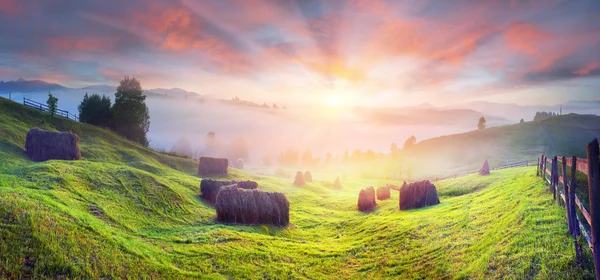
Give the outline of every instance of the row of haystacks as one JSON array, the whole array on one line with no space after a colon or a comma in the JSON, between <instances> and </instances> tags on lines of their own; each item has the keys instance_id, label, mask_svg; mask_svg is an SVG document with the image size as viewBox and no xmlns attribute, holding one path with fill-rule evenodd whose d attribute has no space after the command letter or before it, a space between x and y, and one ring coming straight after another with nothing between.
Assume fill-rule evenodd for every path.
<instances>
[{"instance_id":1,"label":"row of haystacks","mask_svg":"<svg viewBox=\"0 0 600 280\"><path fill-rule=\"evenodd\" d=\"M199 161L199 166L198 173L200 176L221 175L227 175L228 171L228 159L224 158L201 157Z\"/></svg>"},{"instance_id":2,"label":"row of haystacks","mask_svg":"<svg viewBox=\"0 0 600 280\"><path fill-rule=\"evenodd\" d=\"M38 162L49 160L81 160L81 155L80 150L78 145L79 141L79 137L77 135L70 132L54 132L42 130L38 128L32 128L27 134L25 147L26 153L33 161Z\"/></svg>"},{"instance_id":3,"label":"row of haystacks","mask_svg":"<svg viewBox=\"0 0 600 280\"><path fill-rule=\"evenodd\" d=\"M302 186L306 185L306 182L312 182L313 180L312 175L310 171L305 171L303 174L301 171L297 171L294 181L294 185L297 186Z\"/></svg>"},{"instance_id":4,"label":"row of haystacks","mask_svg":"<svg viewBox=\"0 0 600 280\"><path fill-rule=\"evenodd\" d=\"M385 200L390 198L391 197L390 190L390 186L386 185L383 186L379 187L378 186L376 193L378 201L379 200Z\"/></svg>"},{"instance_id":5,"label":"row of haystacks","mask_svg":"<svg viewBox=\"0 0 600 280\"><path fill-rule=\"evenodd\" d=\"M399 199L399 206L400 210L405 210L424 207L438 204L440 203L436 188L430 181L421 181L408 184L404 183L403 187L399 187L391 185L385 185L377 188L376 194L372 186L361 190L359 194L357 209L362 212L371 212L376 206L375 196L378 200L385 200L391 197L390 189L394 189L400 192Z\"/></svg>"},{"instance_id":6,"label":"row of haystacks","mask_svg":"<svg viewBox=\"0 0 600 280\"><path fill-rule=\"evenodd\" d=\"M399 206L400 210L405 210L419 208L439 204L440 202L435 185L434 185L428 180L405 184L400 188Z\"/></svg>"},{"instance_id":7,"label":"row of haystacks","mask_svg":"<svg viewBox=\"0 0 600 280\"><path fill-rule=\"evenodd\" d=\"M357 209L362 212L370 212L376 207L375 192L374 188L371 185L370 187L362 189L359 194Z\"/></svg>"},{"instance_id":8,"label":"row of haystacks","mask_svg":"<svg viewBox=\"0 0 600 280\"><path fill-rule=\"evenodd\" d=\"M289 223L289 202L284 194L273 192L265 192L257 190L247 190L241 189L235 186L226 186L221 189L218 194L215 206L217 214L217 220L221 222L231 223L254 224L270 224L280 226L287 226Z\"/></svg>"}]
</instances>

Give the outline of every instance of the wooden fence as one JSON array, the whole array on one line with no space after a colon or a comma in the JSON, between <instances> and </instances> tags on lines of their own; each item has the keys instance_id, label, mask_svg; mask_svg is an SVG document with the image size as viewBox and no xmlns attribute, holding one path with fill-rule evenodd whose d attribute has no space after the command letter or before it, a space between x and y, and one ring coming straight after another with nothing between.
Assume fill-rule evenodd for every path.
<instances>
[{"instance_id":1,"label":"wooden fence","mask_svg":"<svg viewBox=\"0 0 600 280\"><path fill-rule=\"evenodd\" d=\"M40 110L46 112L50 112L49 107L45 104L37 102L27 98L23 98L23 105L24 105L31 108ZM56 111L56 115L71 119L77 121L78 121L78 116L75 115L65 110L57 109Z\"/></svg>"},{"instance_id":2,"label":"wooden fence","mask_svg":"<svg viewBox=\"0 0 600 280\"><path fill-rule=\"evenodd\" d=\"M537 175L542 177L550 184L550 188L556 201L559 205L564 203L565 207L568 224L568 231L573 236L576 254L579 261L583 261L582 251L582 247L578 240L581 235L584 235L587 244L591 249L594 260L596 279L600 279L600 182L599 145L598 140L595 139L587 145L587 159L574 157L568 158L564 157L559 157L549 158L542 154L538 160L538 166ZM586 174L588 183L589 211L584 206L581 200L577 194L578 185L576 181L578 172ZM588 226L585 226L580 217L582 217ZM566 171L570 168L570 174Z\"/></svg>"},{"instance_id":3,"label":"wooden fence","mask_svg":"<svg viewBox=\"0 0 600 280\"><path fill-rule=\"evenodd\" d=\"M520 161L522 162L518 162L506 164L490 168L490 170L499 170L509 168L522 167L529 166L529 161ZM476 171L466 172L447 176L443 177L437 177L434 179L429 181L435 182L433 181L439 181L449 179L456 178L472 174L475 174L479 172L479 170ZM535 160L531 163L535 162Z\"/></svg>"}]
</instances>

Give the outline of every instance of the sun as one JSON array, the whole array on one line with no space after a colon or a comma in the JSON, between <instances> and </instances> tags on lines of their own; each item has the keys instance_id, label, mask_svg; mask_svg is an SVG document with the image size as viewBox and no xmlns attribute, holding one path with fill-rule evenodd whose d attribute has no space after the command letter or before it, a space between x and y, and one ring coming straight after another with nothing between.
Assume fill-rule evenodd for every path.
<instances>
[{"instance_id":1,"label":"sun","mask_svg":"<svg viewBox=\"0 0 600 280\"><path fill-rule=\"evenodd\" d=\"M340 96L330 96L328 100L327 101L327 105L331 107L339 107L343 104L342 99Z\"/></svg>"}]
</instances>

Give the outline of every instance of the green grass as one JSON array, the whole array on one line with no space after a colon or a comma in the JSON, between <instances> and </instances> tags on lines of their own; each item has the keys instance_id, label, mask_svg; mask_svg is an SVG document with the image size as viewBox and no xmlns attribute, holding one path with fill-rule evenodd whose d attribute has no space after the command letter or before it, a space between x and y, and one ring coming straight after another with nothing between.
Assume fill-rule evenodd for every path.
<instances>
[{"instance_id":1,"label":"green grass","mask_svg":"<svg viewBox=\"0 0 600 280\"><path fill-rule=\"evenodd\" d=\"M291 179L252 175L231 168L229 179L258 181L262 190L285 192L291 204L291 224L288 228L216 224L214 208L198 199L200 178L195 175L196 162L162 154L140 147L107 131L62 119L48 120L43 114L0 99L0 274L0 278L207 278L222 279L255 278L365 279L384 278L416 279L429 278L585 279L594 278L588 248L585 266L576 265L572 240L568 235L564 208L555 204L545 182L535 176L535 167L502 170L485 177L473 175L437 183L441 204L418 210L398 211L398 192L393 192L391 200L381 201L374 212L366 214L355 210L358 191L364 186L398 182L347 175L341 191L328 188L337 175L313 172L315 182L303 187L294 187ZM83 160L34 163L27 159L23 151L25 134L32 125L47 129L72 130L80 135Z\"/></svg>"}]
</instances>

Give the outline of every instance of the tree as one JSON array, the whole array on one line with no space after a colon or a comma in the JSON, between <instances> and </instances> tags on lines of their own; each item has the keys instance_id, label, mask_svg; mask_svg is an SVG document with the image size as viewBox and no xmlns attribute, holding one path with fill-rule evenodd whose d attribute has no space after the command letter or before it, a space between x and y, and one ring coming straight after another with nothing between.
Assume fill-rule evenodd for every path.
<instances>
[{"instance_id":1,"label":"tree","mask_svg":"<svg viewBox=\"0 0 600 280\"><path fill-rule=\"evenodd\" d=\"M538 111L534 117L533 121L540 121L553 117L558 116L558 114L553 112L546 112L544 111L540 112Z\"/></svg>"},{"instance_id":2,"label":"tree","mask_svg":"<svg viewBox=\"0 0 600 280\"><path fill-rule=\"evenodd\" d=\"M521 119L520 122L521 124L525 122L524 119Z\"/></svg>"},{"instance_id":3,"label":"tree","mask_svg":"<svg viewBox=\"0 0 600 280\"><path fill-rule=\"evenodd\" d=\"M51 94L51 92L48 93L48 98L46 102L48 106L50 115L52 118L56 114L57 108L58 98L57 98Z\"/></svg>"},{"instance_id":4,"label":"tree","mask_svg":"<svg viewBox=\"0 0 600 280\"><path fill-rule=\"evenodd\" d=\"M409 150L416 142L416 138L414 135L410 137L405 141L403 148L405 150Z\"/></svg>"},{"instance_id":5,"label":"tree","mask_svg":"<svg viewBox=\"0 0 600 280\"><path fill-rule=\"evenodd\" d=\"M342 159L343 163L346 164L349 162L349 154L348 149L346 149Z\"/></svg>"},{"instance_id":6,"label":"tree","mask_svg":"<svg viewBox=\"0 0 600 280\"><path fill-rule=\"evenodd\" d=\"M486 119L482 116L479 120L478 125L478 129L480 130L484 130L486 127Z\"/></svg>"},{"instance_id":7,"label":"tree","mask_svg":"<svg viewBox=\"0 0 600 280\"><path fill-rule=\"evenodd\" d=\"M79 121L85 123L91 124L97 126L108 128L112 128L112 122L113 124L111 109L111 101L109 97L105 96L101 96L97 94L93 94L90 96L86 93L82 101L78 107L79 113Z\"/></svg>"},{"instance_id":8,"label":"tree","mask_svg":"<svg viewBox=\"0 0 600 280\"><path fill-rule=\"evenodd\" d=\"M301 162L304 166L305 165L309 166L313 164L313 159L312 154L310 150L306 150L303 154L302 152L301 161Z\"/></svg>"},{"instance_id":9,"label":"tree","mask_svg":"<svg viewBox=\"0 0 600 280\"><path fill-rule=\"evenodd\" d=\"M128 139L139 143L145 146L149 145L147 135L150 125L150 118L148 109L145 103L146 96L144 94L140 82L135 78L125 77L120 83L115 94L115 102L112 109L115 131Z\"/></svg>"}]
</instances>

